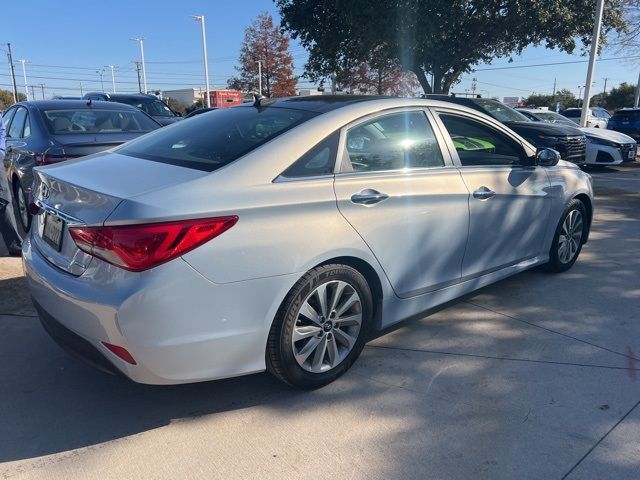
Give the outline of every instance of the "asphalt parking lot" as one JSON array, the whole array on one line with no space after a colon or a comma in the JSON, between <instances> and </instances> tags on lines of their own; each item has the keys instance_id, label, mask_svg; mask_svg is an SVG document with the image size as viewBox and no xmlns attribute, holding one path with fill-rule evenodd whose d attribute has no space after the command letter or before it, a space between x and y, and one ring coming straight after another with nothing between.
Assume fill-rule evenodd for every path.
<instances>
[{"instance_id":1,"label":"asphalt parking lot","mask_svg":"<svg viewBox=\"0 0 640 480\"><path fill-rule=\"evenodd\" d=\"M592 236L573 269L558 276L535 270L499 282L457 302L433 316L412 322L369 343L356 365L337 382L314 392L293 391L265 374L222 381L171 387L144 386L97 372L68 356L46 336L39 324L24 287L19 259L0 258L0 477L62 479L182 478L313 479L331 477L381 479L638 479L640 467L640 162L629 166L593 171L597 200Z\"/></svg>"}]
</instances>

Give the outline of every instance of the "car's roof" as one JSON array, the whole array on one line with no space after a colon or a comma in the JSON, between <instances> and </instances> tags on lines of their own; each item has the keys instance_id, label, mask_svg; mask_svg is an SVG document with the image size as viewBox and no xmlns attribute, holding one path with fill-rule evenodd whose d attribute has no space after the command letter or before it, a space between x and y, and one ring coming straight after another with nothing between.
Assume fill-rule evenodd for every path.
<instances>
[{"instance_id":1,"label":"car's roof","mask_svg":"<svg viewBox=\"0 0 640 480\"><path fill-rule=\"evenodd\" d=\"M276 107L310 111L312 112L323 113L360 102L397 98L398 97L392 97L365 95L348 95L323 95L301 96L270 99L264 98L261 102L261 106L266 107ZM240 105L246 107L253 107L253 102L248 102Z\"/></svg>"},{"instance_id":2,"label":"car's roof","mask_svg":"<svg viewBox=\"0 0 640 480\"><path fill-rule=\"evenodd\" d=\"M101 92L95 91L97 92L89 92L84 95L84 97L91 95L103 95L109 98L138 98L157 99L157 97L151 94L135 93L115 93Z\"/></svg>"},{"instance_id":3,"label":"car's roof","mask_svg":"<svg viewBox=\"0 0 640 480\"><path fill-rule=\"evenodd\" d=\"M40 110L84 109L99 108L103 110L127 110L140 111L136 108L128 105L115 102L101 101L94 100L90 102L86 99L80 100L69 100L56 99L52 100L40 100L19 102L17 105L32 106Z\"/></svg>"}]
</instances>

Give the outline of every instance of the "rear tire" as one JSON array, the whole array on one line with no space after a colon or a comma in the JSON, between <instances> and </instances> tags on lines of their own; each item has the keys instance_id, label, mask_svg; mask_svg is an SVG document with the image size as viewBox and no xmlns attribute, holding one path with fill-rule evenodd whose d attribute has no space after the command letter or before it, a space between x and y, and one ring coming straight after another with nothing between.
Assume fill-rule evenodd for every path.
<instances>
[{"instance_id":1,"label":"rear tire","mask_svg":"<svg viewBox=\"0 0 640 480\"><path fill-rule=\"evenodd\" d=\"M314 268L305 274L293 287L283 302L272 325L267 342L266 362L269 372L291 386L303 389L317 388L332 382L346 372L359 356L368 337L373 315L373 301L370 287L362 274L350 266L338 264L331 264Z\"/></svg>"},{"instance_id":2,"label":"rear tire","mask_svg":"<svg viewBox=\"0 0 640 480\"><path fill-rule=\"evenodd\" d=\"M28 206L29 205L27 196L22 187L19 180L16 180L14 186L14 197L16 201L16 212L21 225L25 233L29 232L32 221L32 217L29 211Z\"/></svg>"},{"instance_id":3,"label":"rear tire","mask_svg":"<svg viewBox=\"0 0 640 480\"><path fill-rule=\"evenodd\" d=\"M580 200L574 199L567 205L564 211L556 230L549 254L550 260L545 266L548 271L558 273L569 270L573 265L580 254L587 230L587 223L588 219L585 206Z\"/></svg>"}]
</instances>

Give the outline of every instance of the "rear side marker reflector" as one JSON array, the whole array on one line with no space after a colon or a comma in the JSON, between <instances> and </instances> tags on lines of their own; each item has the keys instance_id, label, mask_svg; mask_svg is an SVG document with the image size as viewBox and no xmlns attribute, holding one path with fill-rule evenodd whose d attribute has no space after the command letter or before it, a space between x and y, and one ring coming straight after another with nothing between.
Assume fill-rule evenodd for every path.
<instances>
[{"instance_id":1,"label":"rear side marker reflector","mask_svg":"<svg viewBox=\"0 0 640 480\"><path fill-rule=\"evenodd\" d=\"M238 220L237 215L213 218L184 220L169 222L132 225L97 227L70 227L69 232L79 249L89 254L121 268L137 272L146 270L167 262L200 246L225 232L236 224Z\"/></svg>"},{"instance_id":2,"label":"rear side marker reflector","mask_svg":"<svg viewBox=\"0 0 640 480\"><path fill-rule=\"evenodd\" d=\"M101 342L105 347L118 357L124 361L132 365L137 365L137 363L130 353L124 348L120 346L115 345L105 342Z\"/></svg>"}]
</instances>

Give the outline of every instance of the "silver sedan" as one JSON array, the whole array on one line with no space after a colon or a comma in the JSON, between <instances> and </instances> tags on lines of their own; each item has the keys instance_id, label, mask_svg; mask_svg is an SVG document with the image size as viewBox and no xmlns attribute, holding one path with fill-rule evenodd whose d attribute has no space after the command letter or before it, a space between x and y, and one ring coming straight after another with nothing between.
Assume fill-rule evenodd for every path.
<instances>
[{"instance_id":1,"label":"silver sedan","mask_svg":"<svg viewBox=\"0 0 640 480\"><path fill-rule=\"evenodd\" d=\"M106 153L35 170L34 226L22 249L28 283L43 324L53 338L102 369L122 373L139 383L168 384L217 379L267 370L294 387L314 388L335 380L353 364L371 333L410 318L423 315L444 303L499 280L538 265L559 273L572 267L588 237L594 209L590 177L549 149L539 151L500 123L465 107L429 100L343 96L322 96L269 100L210 112L156 131Z\"/></svg>"}]
</instances>

